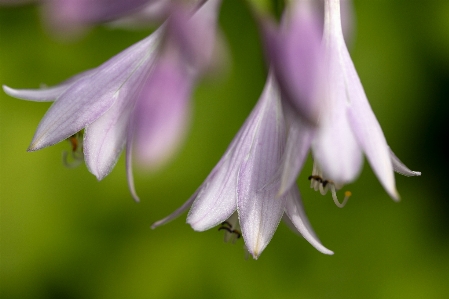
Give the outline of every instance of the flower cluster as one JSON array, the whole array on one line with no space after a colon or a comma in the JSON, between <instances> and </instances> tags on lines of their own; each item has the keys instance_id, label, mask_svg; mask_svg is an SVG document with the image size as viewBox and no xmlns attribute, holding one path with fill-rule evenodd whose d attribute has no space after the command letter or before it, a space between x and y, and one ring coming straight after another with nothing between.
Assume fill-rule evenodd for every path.
<instances>
[{"instance_id":1,"label":"flower cluster","mask_svg":"<svg viewBox=\"0 0 449 299\"><path fill-rule=\"evenodd\" d=\"M409 170L389 148L381 128L370 106L344 40L350 39L352 21L350 0L295 0L288 3L278 25L271 17L260 14L255 15L263 39L269 71L265 87L258 102L216 166L190 199L172 214L153 224L154 228L166 223L190 208L187 220L194 230L203 231L219 225L229 235L243 237L247 250L256 260L271 240L281 219L300 234L319 251L326 254L334 254L322 245L310 225L304 210L296 181L310 150L314 160L310 186L324 195L330 191L336 205L342 208L351 194L347 191L343 202L338 201L337 191L358 177L365 156L386 192L395 200L400 199L395 186L394 171L407 176L420 176L419 172ZM217 60L217 18L221 0L210 0L181 5L164 0L102 1L50 0L44 6L54 24L66 19L65 25L73 29L104 22L133 23L165 19L164 23L152 34L98 67L79 74L54 87L35 90L3 88L8 95L25 100L54 102L38 127L28 150L38 150L69 138L75 142L81 135L85 163L90 171L100 180L110 173L122 151L126 149L128 183L133 197L138 200L133 184L131 164L133 152L142 165L158 167L173 154L185 134L189 116L189 99L196 82Z\"/></svg>"}]
</instances>

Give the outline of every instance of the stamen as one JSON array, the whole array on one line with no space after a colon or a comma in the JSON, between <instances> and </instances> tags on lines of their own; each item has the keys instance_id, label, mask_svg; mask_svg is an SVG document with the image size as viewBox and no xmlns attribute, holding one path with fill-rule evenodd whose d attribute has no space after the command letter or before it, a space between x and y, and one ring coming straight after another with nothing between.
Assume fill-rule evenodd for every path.
<instances>
[{"instance_id":1,"label":"stamen","mask_svg":"<svg viewBox=\"0 0 449 299\"><path fill-rule=\"evenodd\" d=\"M349 198L353 194L349 191L345 191L345 197L342 203L339 202L336 192L340 187L337 186L334 181L325 179L322 176L322 172L318 166L314 162L313 172L308 178L311 182L311 186L315 191L319 191L322 195L326 195L330 188L334 203L340 208L343 208L346 204Z\"/></svg>"},{"instance_id":2,"label":"stamen","mask_svg":"<svg viewBox=\"0 0 449 299\"><path fill-rule=\"evenodd\" d=\"M349 198L352 194L350 191L346 191L345 194L345 196L342 203L340 203L337 197L336 193L336 189L334 185L332 184L330 187L332 195L334 202L337 206L337 207L342 208L345 206Z\"/></svg>"},{"instance_id":3,"label":"stamen","mask_svg":"<svg viewBox=\"0 0 449 299\"><path fill-rule=\"evenodd\" d=\"M237 239L241 238L242 234L240 230L240 226L238 221L238 217L237 213L235 213L226 221L222 222L220 227L218 228L219 232L221 230L225 230L224 241L226 242L230 242L230 241L234 244Z\"/></svg>"},{"instance_id":4,"label":"stamen","mask_svg":"<svg viewBox=\"0 0 449 299\"><path fill-rule=\"evenodd\" d=\"M68 151L63 151L62 156L62 160L64 165L68 168L74 168L78 166L83 162L84 158L82 143L83 132L81 131L65 139L70 142L72 149L69 155ZM71 159L73 161L69 161L69 157L70 155Z\"/></svg>"}]
</instances>

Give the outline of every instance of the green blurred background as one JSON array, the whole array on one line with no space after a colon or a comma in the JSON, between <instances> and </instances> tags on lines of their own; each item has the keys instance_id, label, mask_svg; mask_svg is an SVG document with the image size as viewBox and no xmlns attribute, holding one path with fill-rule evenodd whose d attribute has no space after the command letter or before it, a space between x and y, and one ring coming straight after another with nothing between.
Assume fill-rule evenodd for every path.
<instances>
[{"instance_id":1,"label":"green blurred background","mask_svg":"<svg viewBox=\"0 0 449 299\"><path fill-rule=\"evenodd\" d=\"M393 202L382 188L366 162L359 180L347 187L354 194L344 209L336 208L329 195L324 197L310 190L307 179L313 163L308 162L298 181L309 218L324 245L336 252L334 256L322 255L282 224L259 260L245 260L241 240L234 245L224 243L222 233L215 229L202 233L194 232L185 222L185 214L173 222L155 230L150 229L151 223L167 215L185 201L203 181L220 157L259 97L265 80L265 68L256 29L246 5L238 0L225 0L221 11L220 24L229 46L232 61L226 75L217 81L204 80L195 92L193 102L194 118L188 138L176 158L165 168L153 174L136 171L136 186L142 200L139 204L134 203L127 189L123 156L110 175L99 183L83 166L73 169L64 168L61 161L62 152L70 149L69 142L64 142L37 152L25 152L37 125L50 104L19 101L0 92L1 291L0 298L46 298L50 299L133 298L449 298L449 206L447 198L448 108L449 82L449 1L355 0L357 26L351 53L369 99L391 147L411 169L423 172L422 178L407 178L397 175L397 186L402 198L400 203ZM95 28L75 42L58 41L43 28L39 11L33 7L1 7L0 12L0 83L17 88L37 88L42 84L53 85L83 70L97 66L118 52L147 35L149 31L133 32Z\"/></svg>"}]
</instances>

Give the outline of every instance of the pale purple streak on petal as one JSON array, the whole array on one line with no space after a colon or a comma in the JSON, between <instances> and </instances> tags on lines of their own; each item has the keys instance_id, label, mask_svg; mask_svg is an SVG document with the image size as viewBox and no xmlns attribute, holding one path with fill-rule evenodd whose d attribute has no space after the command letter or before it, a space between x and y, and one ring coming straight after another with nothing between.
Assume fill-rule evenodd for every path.
<instances>
[{"instance_id":1,"label":"pale purple streak on petal","mask_svg":"<svg viewBox=\"0 0 449 299\"><path fill-rule=\"evenodd\" d=\"M296 231L300 233L309 243L322 253L331 255L334 253L322 245L315 233L306 215L299 191L297 187L293 186L289 192L286 197L286 201L285 212L291 222Z\"/></svg>"},{"instance_id":2,"label":"pale purple streak on petal","mask_svg":"<svg viewBox=\"0 0 449 299\"><path fill-rule=\"evenodd\" d=\"M390 147L390 155L392 162L394 171L400 174L408 177L413 176L421 176L421 172L414 171L410 170L407 166L403 164L400 160L394 153Z\"/></svg>"},{"instance_id":3,"label":"pale purple streak on petal","mask_svg":"<svg viewBox=\"0 0 449 299\"><path fill-rule=\"evenodd\" d=\"M321 98L317 96L318 90L322 89L321 83L321 79L323 68L323 54L321 42L322 36L319 17L310 1L295 1L290 14L286 14L281 27L280 32L271 42L276 44L270 45L272 56L273 64L280 87L287 100L289 100L303 118L313 124L318 123L319 113L324 104Z\"/></svg>"},{"instance_id":4,"label":"pale purple streak on petal","mask_svg":"<svg viewBox=\"0 0 449 299\"><path fill-rule=\"evenodd\" d=\"M25 100L40 102L49 102L56 101L59 96L78 80L84 77L90 76L96 70L88 70L72 77L69 79L55 86L47 88L46 87L39 89L14 89L4 85L3 88L5 92L10 96Z\"/></svg>"},{"instance_id":5,"label":"pale purple streak on petal","mask_svg":"<svg viewBox=\"0 0 449 299\"><path fill-rule=\"evenodd\" d=\"M324 43L326 54L327 77L325 78L326 84L323 91L325 96L328 100L322 110L322 114L320 120L320 126L317 131L317 135L313 143L313 148L314 158L322 169L325 175L340 185L353 181L359 173L363 162L361 149L355 137L348 119L348 107L352 104L347 91L353 87L347 77L348 66L344 57L345 53L348 55L341 31L338 1L328 0L330 5L326 7L326 19L324 31Z\"/></svg>"},{"instance_id":6,"label":"pale purple streak on petal","mask_svg":"<svg viewBox=\"0 0 449 299\"><path fill-rule=\"evenodd\" d=\"M314 131L315 128L305 123L293 113L291 106L285 103L283 109L287 122L288 131L287 132L287 140L281 167L282 167L281 186L279 191L279 195L284 195L289 190L290 190L295 183L298 176L303 166L311 145Z\"/></svg>"},{"instance_id":7,"label":"pale purple streak on petal","mask_svg":"<svg viewBox=\"0 0 449 299\"><path fill-rule=\"evenodd\" d=\"M285 197L278 198L279 178L278 171L285 145L285 126L279 94L271 74L260 99L262 105L256 120L250 124L253 128L252 133L246 142L250 143L249 151L246 151L238 175L237 204L240 224L246 247L256 260L271 239L283 215L285 206Z\"/></svg>"},{"instance_id":8,"label":"pale purple streak on petal","mask_svg":"<svg viewBox=\"0 0 449 299\"><path fill-rule=\"evenodd\" d=\"M124 93L119 91L124 88L129 89L134 81L129 79L140 74L140 70L146 67L148 62L153 56L154 49L159 40L160 29L147 38L125 50L108 61L96 69L91 76L83 77L70 86L57 100L49 109L39 125L29 149L33 151L52 145L70 136L79 131L96 120L106 112Z\"/></svg>"},{"instance_id":9,"label":"pale purple streak on petal","mask_svg":"<svg viewBox=\"0 0 449 299\"><path fill-rule=\"evenodd\" d=\"M178 61L176 57L166 56L168 57L160 57L147 80L138 100L133 118L134 122L134 135L135 151L138 161L143 165L150 168L157 168L169 159L178 147L183 138L188 127L188 123L190 112L189 102L193 78L188 75L182 62Z\"/></svg>"}]
</instances>

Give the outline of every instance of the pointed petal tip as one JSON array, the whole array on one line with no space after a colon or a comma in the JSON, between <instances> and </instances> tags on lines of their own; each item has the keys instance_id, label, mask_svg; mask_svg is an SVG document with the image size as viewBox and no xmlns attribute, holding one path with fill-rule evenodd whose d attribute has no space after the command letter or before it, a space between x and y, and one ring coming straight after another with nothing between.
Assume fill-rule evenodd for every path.
<instances>
[{"instance_id":1,"label":"pointed petal tip","mask_svg":"<svg viewBox=\"0 0 449 299\"><path fill-rule=\"evenodd\" d=\"M261 252L259 248L255 248L254 250L249 250L247 246L246 249L251 256L252 256L254 260L258 260L258 259L260 256Z\"/></svg>"},{"instance_id":2,"label":"pointed petal tip","mask_svg":"<svg viewBox=\"0 0 449 299\"><path fill-rule=\"evenodd\" d=\"M153 223L150 227L153 231L155 229L160 226L161 226L161 221L157 221Z\"/></svg>"},{"instance_id":3,"label":"pointed petal tip","mask_svg":"<svg viewBox=\"0 0 449 299\"><path fill-rule=\"evenodd\" d=\"M27 149L27 152L33 152L41 149L41 147L40 147L34 142L32 142Z\"/></svg>"},{"instance_id":4,"label":"pointed petal tip","mask_svg":"<svg viewBox=\"0 0 449 299\"><path fill-rule=\"evenodd\" d=\"M2 85L2 88L5 93L11 96L13 96L10 94L14 92L14 89L11 88L6 85Z\"/></svg>"},{"instance_id":5,"label":"pointed petal tip","mask_svg":"<svg viewBox=\"0 0 449 299\"><path fill-rule=\"evenodd\" d=\"M136 203L140 203L140 199L135 190L132 190L131 193L131 195L133 199Z\"/></svg>"},{"instance_id":6,"label":"pointed petal tip","mask_svg":"<svg viewBox=\"0 0 449 299\"><path fill-rule=\"evenodd\" d=\"M6 85L2 85L2 88L4 92L8 95L12 97L18 97L18 95L17 95L19 91L19 90L12 88Z\"/></svg>"},{"instance_id":7,"label":"pointed petal tip","mask_svg":"<svg viewBox=\"0 0 449 299\"><path fill-rule=\"evenodd\" d=\"M324 247L320 250L321 249L317 249L322 253L328 255L334 255L334 252Z\"/></svg>"}]
</instances>

